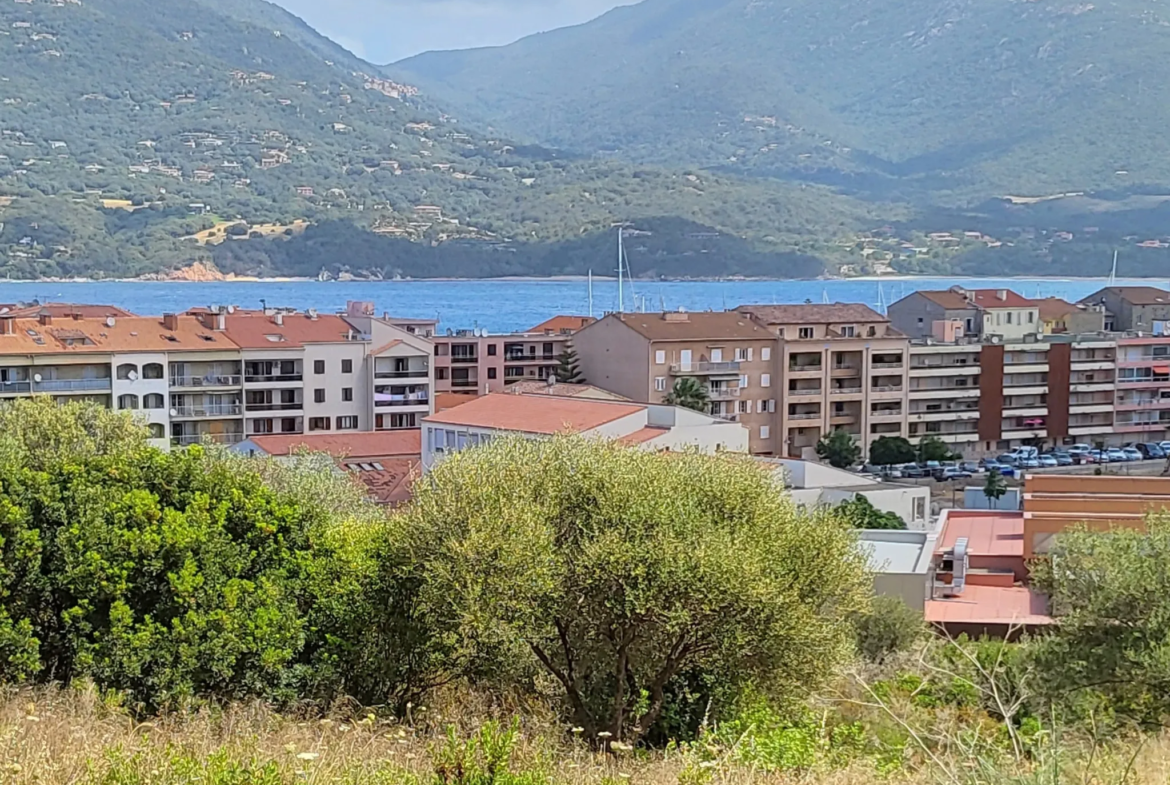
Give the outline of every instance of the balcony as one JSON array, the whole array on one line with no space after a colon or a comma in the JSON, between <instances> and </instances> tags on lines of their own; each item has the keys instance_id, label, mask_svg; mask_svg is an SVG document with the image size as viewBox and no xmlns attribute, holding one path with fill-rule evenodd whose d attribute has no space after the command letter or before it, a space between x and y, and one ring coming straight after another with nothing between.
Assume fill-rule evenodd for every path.
<instances>
[{"instance_id":1,"label":"balcony","mask_svg":"<svg viewBox=\"0 0 1170 785\"><path fill-rule=\"evenodd\" d=\"M423 378L429 376L429 368L421 368L419 369L411 369L403 371L379 371L374 374L375 379L394 379Z\"/></svg>"},{"instance_id":2,"label":"balcony","mask_svg":"<svg viewBox=\"0 0 1170 785\"><path fill-rule=\"evenodd\" d=\"M844 387L831 389L830 395L835 397L840 396L861 395L865 392L861 386L857 386L855 387Z\"/></svg>"},{"instance_id":3,"label":"balcony","mask_svg":"<svg viewBox=\"0 0 1170 785\"><path fill-rule=\"evenodd\" d=\"M293 402L291 403L269 403L257 404L247 403L246 408L247 412L251 413L256 412L271 412L294 411L300 411L304 409L304 402Z\"/></svg>"},{"instance_id":4,"label":"balcony","mask_svg":"<svg viewBox=\"0 0 1170 785\"><path fill-rule=\"evenodd\" d=\"M238 404L227 404L225 405L201 406L184 406L172 407L172 417L179 418L218 418L237 417L242 414L242 406Z\"/></svg>"},{"instance_id":5,"label":"balcony","mask_svg":"<svg viewBox=\"0 0 1170 785\"><path fill-rule=\"evenodd\" d=\"M474 355L452 355L450 359L452 364L476 364L479 360L478 356Z\"/></svg>"},{"instance_id":6,"label":"balcony","mask_svg":"<svg viewBox=\"0 0 1170 785\"><path fill-rule=\"evenodd\" d=\"M0 382L0 395L27 394L32 392L32 382L25 380L23 381L14 381Z\"/></svg>"},{"instance_id":7,"label":"balcony","mask_svg":"<svg viewBox=\"0 0 1170 785\"><path fill-rule=\"evenodd\" d=\"M303 382L303 373L295 373L293 374L276 374L254 375L249 374L245 378L245 382L249 384L297 383Z\"/></svg>"},{"instance_id":8,"label":"balcony","mask_svg":"<svg viewBox=\"0 0 1170 785\"><path fill-rule=\"evenodd\" d=\"M831 367L831 373L832 377L837 378L856 376L860 374L860 366L854 364L845 363L841 364L836 364Z\"/></svg>"},{"instance_id":9,"label":"balcony","mask_svg":"<svg viewBox=\"0 0 1170 785\"><path fill-rule=\"evenodd\" d=\"M244 435L241 433L232 433L228 434L204 434L184 435L175 437L171 440L173 445L181 447L206 443L225 445L231 445L236 444L244 440ZM254 434L257 435L269 435L267 434Z\"/></svg>"},{"instance_id":10,"label":"balcony","mask_svg":"<svg viewBox=\"0 0 1170 785\"><path fill-rule=\"evenodd\" d=\"M741 367L741 362L699 362L695 363L678 363L670 366L671 373L675 375L739 375Z\"/></svg>"},{"instance_id":11,"label":"balcony","mask_svg":"<svg viewBox=\"0 0 1170 785\"><path fill-rule=\"evenodd\" d=\"M712 400L725 400L738 399L742 391L738 388L724 388L707 388L708 397Z\"/></svg>"},{"instance_id":12,"label":"balcony","mask_svg":"<svg viewBox=\"0 0 1170 785\"><path fill-rule=\"evenodd\" d=\"M395 394L375 393L375 406L379 408L386 407L399 407L428 406L430 398L428 393Z\"/></svg>"},{"instance_id":13,"label":"balcony","mask_svg":"<svg viewBox=\"0 0 1170 785\"><path fill-rule=\"evenodd\" d=\"M900 409L888 410L890 409L885 409L881 410L875 410L871 412L870 417L871 420L881 420L900 419L904 416L904 411Z\"/></svg>"},{"instance_id":14,"label":"balcony","mask_svg":"<svg viewBox=\"0 0 1170 785\"><path fill-rule=\"evenodd\" d=\"M823 364L790 364L788 370L790 374L822 374L824 369Z\"/></svg>"},{"instance_id":15,"label":"balcony","mask_svg":"<svg viewBox=\"0 0 1170 785\"><path fill-rule=\"evenodd\" d=\"M794 390L790 389L787 394L792 397L819 397L823 395L823 389L815 389L811 390L801 389Z\"/></svg>"},{"instance_id":16,"label":"balcony","mask_svg":"<svg viewBox=\"0 0 1170 785\"><path fill-rule=\"evenodd\" d=\"M901 361L893 362L871 362L871 368L875 370L900 370L904 367L904 363Z\"/></svg>"},{"instance_id":17,"label":"balcony","mask_svg":"<svg viewBox=\"0 0 1170 785\"><path fill-rule=\"evenodd\" d=\"M713 416L724 421L734 423L739 422L740 417L738 413L716 413L711 416Z\"/></svg>"},{"instance_id":18,"label":"balcony","mask_svg":"<svg viewBox=\"0 0 1170 785\"><path fill-rule=\"evenodd\" d=\"M871 395L876 396L880 396L896 394L901 394L905 392L905 388L901 385L874 386L870 390Z\"/></svg>"},{"instance_id":19,"label":"balcony","mask_svg":"<svg viewBox=\"0 0 1170 785\"><path fill-rule=\"evenodd\" d=\"M170 376L170 388L211 388L240 387L243 379L240 375L228 375L209 374L202 376Z\"/></svg>"},{"instance_id":20,"label":"balcony","mask_svg":"<svg viewBox=\"0 0 1170 785\"><path fill-rule=\"evenodd\" d=\"M797 421L820 420L822 419L822 415L818 413L800 413L798 414L789 414L787 418L791 421Z\"/></svg>"},{"instance_id":21,"label":"balcony","mask_svg":"<svg viewBox=\"0 0 1170 785\"><path fill-rule=\"evenodd\" d=\"M478 385L478 380L460 380L454 379L450 382L451 388L470 389L476 389ZM518 379L524 377L514 377ZM511 376L506 378L512 378Z\"/></svg>"},{"instance_id":22,"label":"balcony","mask_svg":"<svg viewBox=\"0 0 1170 785\"><path fill-rule=\"evenodd\" d=\"M104 378L70 380L66 379L52 379L33 382L32 392L50 392L63 393L76 392L107 391L111 390L112 380L108 377Z\"/></svg>"}]
</instances>

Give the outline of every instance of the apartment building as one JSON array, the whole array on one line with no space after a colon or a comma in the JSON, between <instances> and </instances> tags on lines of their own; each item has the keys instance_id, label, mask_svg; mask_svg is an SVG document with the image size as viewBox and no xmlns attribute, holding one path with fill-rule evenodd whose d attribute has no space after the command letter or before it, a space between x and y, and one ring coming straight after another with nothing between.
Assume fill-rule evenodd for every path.
<instances>
[{"instance_id":1,"label":"apartment building","mask_svg":"<svg viewBox=\"0 0 1170 785\"><path fill-rule=\"evenodd\" d=\"M889 306L888 315L893 327L911 338L919 339L933 337L932 325L939 321L958 322L966 336L999 336L1004 340L1014 340L1042 332L1040 318L1040 303L1023 297L1013 291L1005 289L988 290L954 287L945 291L921 291L913 293Z\"/></svg>"},{"instance_id":2,"label":"apartment building","mask_svg":"<svg viewBox=\"0 0 1170 785\"><path fill-rule=\"evenodd\" d=\"M778 340L774 374L779 381L781 405L777 413L774 453L796 458L815 458L815 444L832 430L845 430L867 451L871 442L883 436L906 436L907 430L909 341L884 317L863 304L810 305L742 305L736 311L764 325Z\"/></svg>"},{"instance_id":3,"label":"apartment building","mask_svg":"<svg viewBox=\"0 0 1170 785\"><path fill-rule=\"evenodd\" d=\"M165 314L160 317L83 317L81 308L66 320L45 313L32 320L0 315L0 399L46 393L61 399L91 400L117 410L133 411L149 426L159 446L193 444L209 440L231 445L253 435L412 428L431 410L430 342L376 319L363 326L360 318L285 310L244 311L229 307L199 308L187 314Z\"/></svg>"},{"instance_id":4,"label":"apartment building","mask_svg":"<svg viewBox=\"0 0 1170 785\"><path fill-rule=\"evenodd\" d=\"M559 358L570 341L571 333L544 333L490 334L480 329L450 331L433 339L436 390L440 393L459 392L478 394L502 391L506 385L517 381L544 380L554 377L559 366Z\"/></svg>"},{"instance_id":5,"label":"apartment building","mask_svg":"<svg viewBox=\"0 0 1170 785\"><path fill-rule=\"evenodd\" d=\"M1130 286L1126 287L1106 287L1083 299L1080 304L1104 309L1106 313L1106 331L1137 332L1161 335L1168 333L1166 326L1170 321L1170 292L1147 286Z\"/></svg>"},{"instance_id":6,"label":"apartment building","mask_svg":"<svg viewBox=\"0 0 1170 785\"><path fill-rule=\"evenodd\" d=\"M572 339L584 377L591 383L634 401L662 403L680 378L700 379L711 401L708 413L725 421L742 423L749 431L751 453L773 455L777 448L776 415L780 408L782 391L776 356L779 344L775 334L750 316L734 312L671 312L654 314L610 314L579 331Z\"/></svg>"}]
</instances>

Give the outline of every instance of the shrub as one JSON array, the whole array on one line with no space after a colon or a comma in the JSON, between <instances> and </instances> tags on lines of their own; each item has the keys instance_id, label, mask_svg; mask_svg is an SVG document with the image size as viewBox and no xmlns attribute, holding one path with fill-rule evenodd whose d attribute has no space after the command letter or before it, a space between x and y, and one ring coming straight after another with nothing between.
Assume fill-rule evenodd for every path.
<instances>
[{"instance_id":1,"label":"shrub","mask_svg":"<svg viewBox=\"0 0 1170 785\"><path fill-rule=\"evenodd\" d=\"M884 661L888 656L908 650L923 637L925 630L922 614L910 608L899 598L881 595L874 598L871 608L866 612L856 615L853 620L857 650L867 660L877 663Z\"/></svg>"}]
</instances>

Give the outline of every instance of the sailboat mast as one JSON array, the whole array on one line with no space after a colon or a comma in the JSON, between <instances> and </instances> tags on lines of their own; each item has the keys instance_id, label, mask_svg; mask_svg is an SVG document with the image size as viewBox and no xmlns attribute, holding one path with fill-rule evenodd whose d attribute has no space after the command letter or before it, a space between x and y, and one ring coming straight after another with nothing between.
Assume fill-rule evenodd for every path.
<instances>
[{"instance_id":1,"label":"sailboat mast","mask_svg":"<svg viewBox=\"0 0 1170 785\"><path fill-rule=\"evenodd\" d=\"M592 272L591 268L588 272L588 316L592 319L594 315L593 300L593 285Z\"/></svg>"},{"instance_id":2,"label":"sailboat mast","mask_svg":"<svg viewBox=\"0 0 1170 785\"><path fill-rule=\"evenodd\" d=\"M618 309L619 313L624 313L624 293L623 270L623 228L619 225L618 242L618 275L619 297Z\"/></svg>"},{"instance_id":3,"label":"sailboat mast","mask_svg":"<svg viewBox=\"0 0 1170 785\"><path fill-rule=\"evenodd\" d=\"M1113 259L1113 262L1111 272L1109 279L1109 286L1114 286L1116 282L1117 267L1118 261L1118 252L1115 248Z\"/></svg>"}]
</instances>

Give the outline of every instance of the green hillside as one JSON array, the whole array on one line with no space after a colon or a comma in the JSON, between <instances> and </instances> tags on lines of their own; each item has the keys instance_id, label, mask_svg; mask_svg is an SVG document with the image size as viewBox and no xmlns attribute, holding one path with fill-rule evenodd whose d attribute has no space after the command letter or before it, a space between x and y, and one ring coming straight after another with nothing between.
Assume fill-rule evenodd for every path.
<instances>
[{"instance_id":1,"label":"green hillside","mask_svg":"<svg viewBox=\"0 0 1170 785\"><path fill-rule=\"evenodd\" d=\"M1114 0L1105 3L984 0L648 0L615 10L588 24L534 36L502 48L424 54L388 68L462 111L549 144L583 152L612 151L631 161L714 167L724 171L830 183L870 195L959 204L1007 194L1042 195L1072 191L1170 184L1170 39L1170 8L1164 0Z\"/></svg>"},{"instance_id":2,"label":"green hillside","mask_svg":"<svg viewBox=\"0 0 1170 785\"><path fill-rule=\"evenodd\" d=\"M0 277L138 275L213 259L225 272L398 275L482 275L501 268L522 273L581 272L593 265L584 251L554 255L567 248L592 248L593 238L611 237L614 221L636 221L649 232L661 227L653 262L641 268L664 275L720 275L750 269L761 275L816 274L824 268L806 255L825 256L838 238L899 211L873 207L822 189L782 183L745 182L725 174L574 158L469 129L407 84L390 81L289 14L262 0L37 0L0 5ZM726 253L708 254L699 238L714 232L737 241ZM272 231L257 225L287 226L300 218L314 225L307 233Z\"/></svg>"}]
</instances>

